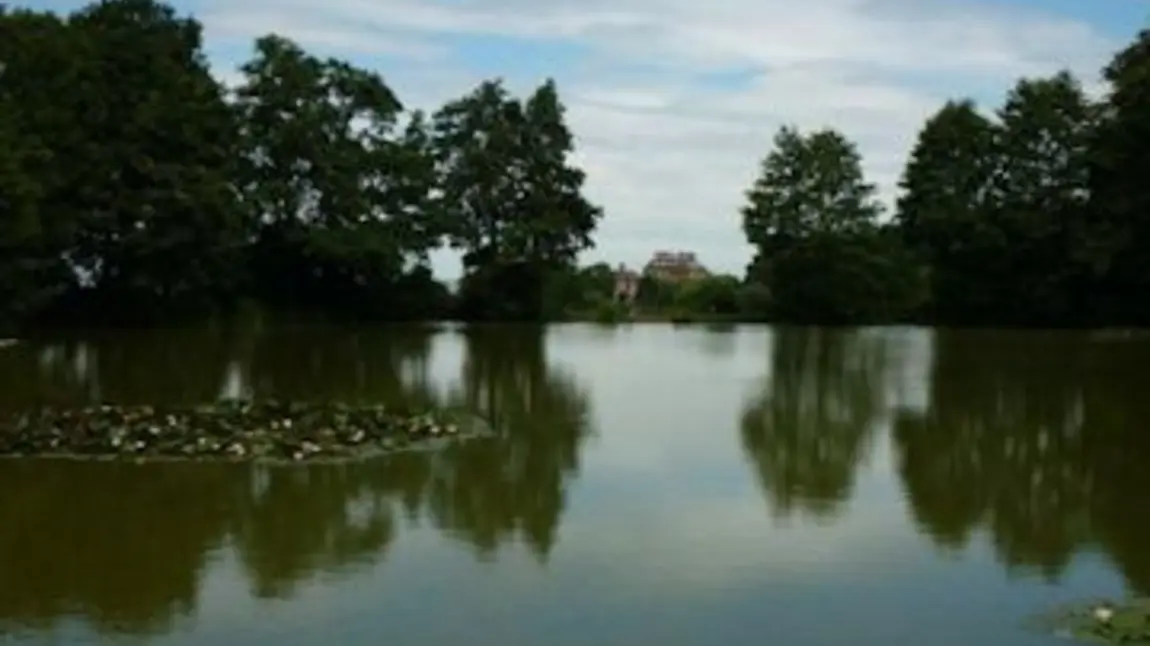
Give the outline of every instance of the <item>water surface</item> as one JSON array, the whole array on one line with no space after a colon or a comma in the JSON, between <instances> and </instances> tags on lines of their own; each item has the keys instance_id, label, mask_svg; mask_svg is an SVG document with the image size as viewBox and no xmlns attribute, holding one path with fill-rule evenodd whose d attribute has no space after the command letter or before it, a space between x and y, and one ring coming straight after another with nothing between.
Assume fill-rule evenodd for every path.
<instances>
[{"instance_id":1,"label":"water surface","mask_svg":"<svg viewBox=\"0 0 1150 646\"><path fill-rule=\"evenodd\" d=\"M0 348L0 410L88 402L189 403L234 396L385 401L465 407L487 418L500 432L499 439L354 465L274 468L233 465L0 461L0 640L14 643L281 646L312 644L415 646L636 646L909 644L1026 646L1052 643L1019 627L1027 614L1082 596L1150 592L1150 395L1150 339L1139 335L894 329L826 330L807 328L630 326L498 327L431 331L392 327L330 327L265 321L258 325L136 333L102 333Z\"/></svg>"}]
</instances>

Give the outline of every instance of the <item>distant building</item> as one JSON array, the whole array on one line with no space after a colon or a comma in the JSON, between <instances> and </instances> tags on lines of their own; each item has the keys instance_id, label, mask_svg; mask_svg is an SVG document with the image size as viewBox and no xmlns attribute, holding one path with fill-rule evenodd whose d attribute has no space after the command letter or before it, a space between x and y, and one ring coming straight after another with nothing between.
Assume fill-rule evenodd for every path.
<instances>
[{"instance_id":1,"label":"distant building","mask_svg":"<svg viewBox=\"0 0 1150 646\"><path fill-rule=\"evenodd\" d=\"M707 277L710 272L700 264L694 252L680 251L657 251L644 267L643 274L651 276L664 281L678 283Z\"/></svg>"},{"instance_id":2,"label":"distant building","mask_svg":"<svg viewBox=\"0 0 1150 646\"><path fill-rule=\"evenodd\" d=\"M614 297L615 301L630 303L637 297L641 277L639 273L632 270L627 269L624 264L620 264L615 273L615 280Z\"/></svg>"}]
</instances>

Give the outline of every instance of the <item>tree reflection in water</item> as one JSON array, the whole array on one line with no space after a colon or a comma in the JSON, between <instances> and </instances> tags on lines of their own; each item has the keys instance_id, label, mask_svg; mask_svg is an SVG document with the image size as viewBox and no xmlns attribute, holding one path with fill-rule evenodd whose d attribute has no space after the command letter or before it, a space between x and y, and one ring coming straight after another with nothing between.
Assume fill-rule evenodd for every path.
<instances>
[{"instance_id":1,"label":"tree reflection in water","mask_svg":"<svg viewBox=\"0 0 1150 646\"><path fill-rule=\"evenodd\" d=\"M1150 593L1150 518L1141 512L1143 495L1150 490L1150 437L1144 422L1150 418L1150 399L1143 393L1150 362L1150 341L1143 339L1100 339L1077 333L1022 333L938 331L935 336L929 404L925 414L902 414L894 427L900 473L917 521L940 545L952 548L964 546L978 529L989 533L1005 565L1039 572L1051 580L1059 576L1078 550L1099 546L1114 559L1134 589Z\"/></svg>"},{"instance_id":2,"label":"tree reflection in water","mask_svg":"<svg viewBox=\"0 0 1150 646\"><path fill-rule=\"evenodd\" d=\"M193 613L206 554L221 543L234 510L228 504L228 465L143 465L81 462L52 464L7 460L0 465L0 634L13 624L44 629L69 616L82 616L99 631L147 634L169 631L175 618Z\"/></svg>"},{"instance_id":3,"label":"tree reflection in water","mask_svg":"<svg viewBox=\"0 0 1150 646\"><path fill-rule=\"evenodd\" d=\"M865 454L885 404L886 338L863 331L808 328L779 328L773 336L770 374L760 394L752 399L742 415L741 432L743 445L773 512L778 516L801 512L818 517L832 517L851 494L857 466Z\"/></svg>"},{"instance_id":4,"label":"tree reflection in water","mask_svg":"<svg viewBox=\"0 0 1150 646\"><path fill-rule=\"evenodd\" d=\"M573 378L551 367L545 357L545 332L541 327L487 328L477 326L466 333L467 350L460 387L451 395L452 403L481 414L499 433L496 441L463 445L443 457L453 465L443 470L432 486L430 504L441 527L461 533L485 554L509 537L518 534L544 559L552 548L564 504L567 481L578 473L580 446L589 433L589 404L586 394L578 388Z\"/></svg>"},{"instance_id":5,"label":"tree reflection in water","mask_svg":"<svg viewBox=\"0 0 1150 646\"><path fill-rule=\"evenodd\" d=\"M104 400L191 403L229 392L291 398L387 401L410 407L460 405L485 417L498 432L498 438L450 447L443 451L405 453L370 463L278 468L241 465L173 464L138 465L72 462L10 462L0 465L0 634L21 626L47 630L70 618L81 618L98 631L119 634L163 632L179 617L194 613L200 576L213 548L234 548L256 596L287 597L316 576L346 574L383 557L407 521L426 519L488 556L511 539L526 543L543 560L556 540L567 484L578 473L580 444L588 433L588 399L572 378L547 365L543 329L476 329L465 334L463 365L457 383L445 393L433 387L426 364L433 341L429 332L396 329L353 330L299 326L290 328L184 331L142 341L119 336L55 346L26 345L0 360L0 384L13 386L0 405L6 412L41 403L79 404Z\"/></svg>"}]
</instances>

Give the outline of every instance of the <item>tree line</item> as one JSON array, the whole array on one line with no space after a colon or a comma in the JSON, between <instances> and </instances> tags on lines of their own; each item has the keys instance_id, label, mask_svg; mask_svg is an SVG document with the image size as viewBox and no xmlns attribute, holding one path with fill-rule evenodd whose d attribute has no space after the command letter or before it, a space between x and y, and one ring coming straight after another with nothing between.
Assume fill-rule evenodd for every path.
<instances>
[{"instance_id":1,"label":"tree line","mask_svg":"<svg viewBox=\"0 0 1150 646\"><path fill-rule=\"evenodd\" d=\"M639 314L828 323L915 321L962 324L1087 325L1148 322L1150 302L1137 299L1150 281L1150 191L1139 181L1150 146L1150 33L1144 32L1105 69L1110 94L1093 101L1069 73L1019 81L995 116L984 115L971 100L951 100L926 122L908 163L895 213L886 219L854 144L833 128L806 133L787 126L779 131L742 211L743 231L757 252L744 277L718 276L682 286L644 279L636 304L618 303L609 265L577 266L578 255L591 247L604 210L584 195L585 174L572 160L574 142L556 84L549 79L524 96L515 96L500 79L488 80L431 113L406 107L378 72L313 54L277 34L258 38L235 86L224 86L208 69L199 22L156 0L101 0L68 15L0 8L0 330L55 324L159 324L227 313L246 303L353 319L552 320L565 317L628 318ZM461 252L464 273L456 291L433 277L429 254L446 246Z\"/></svg>"},{"instance_id":2,"label":"tree line","mask_svg":"<svg viewBox=\"0 0 1150 646\"><path fill-rule=\"evenodd\" d=\"M577 254L588 247L603 210L582 196L584 173L568 161L574 144L554 82L546 81L526 97L515 97L500 80L489 80L430 114L406 108L380 75L338 59L316 57L289 40L272 34L256 40L237 87L225 87L211 75L202 47L201 24L154 0L101 0L67 16L21 9L0 12L0 303L8 325L56 322L153 324L226 311L245 301L358 318L538 318L548 314L541 287L553 273L571 269ZM455 298L431 274L428 253L444 244L461 250L466 274Z\"/></svg>"},{"instance_id":3,"label":"tree line","mask_svg":"<svg viewBox=\"0 0 1150 646\"><path fill-rule=\"evenodd\" d=\"M743 231L756 250L746 281L763 286L770 296L760 314L789 321L842 323L914 321L953 325L1067 326L1150 325L1150 181L1150 30L1145 30L1103 69L1108 88L1104 98L1092 100L1075 77L1065 70L1046 78L1020 78L993 114L984 113L970 98L947 101L922 127L900 180L900 195L890 217L885 219L873 185L864 178L856 146L833 128L804 133L787 126L778 132L743 208Z\"/></svg>"}]
</instances>

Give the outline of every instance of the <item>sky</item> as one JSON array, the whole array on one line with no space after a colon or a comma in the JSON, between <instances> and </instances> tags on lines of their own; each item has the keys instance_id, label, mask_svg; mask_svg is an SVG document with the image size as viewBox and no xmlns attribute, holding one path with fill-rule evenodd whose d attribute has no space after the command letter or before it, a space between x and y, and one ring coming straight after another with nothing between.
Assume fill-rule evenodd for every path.
<instances>
[{"instance_id":1,"label":"sky","mask_svg":"<svg viewBox=\"0 0 1150 646\"><path fill-rule=\"evenodd\" d=\"M859 145L868 178L890 206L904 160L923 119L950 97L970 97L992 110L1019 76L1045 75L1067 67L1098 91L1098 69L1142 28L1150 27L1150 0L670 0L179 0L172 4L204 22L206 46L215 74L233 81L238 64L251 55L253 38L273 31L293 39L315 54L337 56L380 72L408 107L432 110L489 78L502 77L512 90L524 95L549 76L557 81L577 143L573 161L587 171L586 195L606 211L585 261L641 266L656 249L695 251L712 270L741 272L752 254L742 235L739 208L778 127L789 124L805 129L836 127ZM437 275L451 279L461 273L457 255L444 252L434 258ZM25 7L70 10L83 4L74 0L24 0Z\"/></svg>"}]
</instances>

